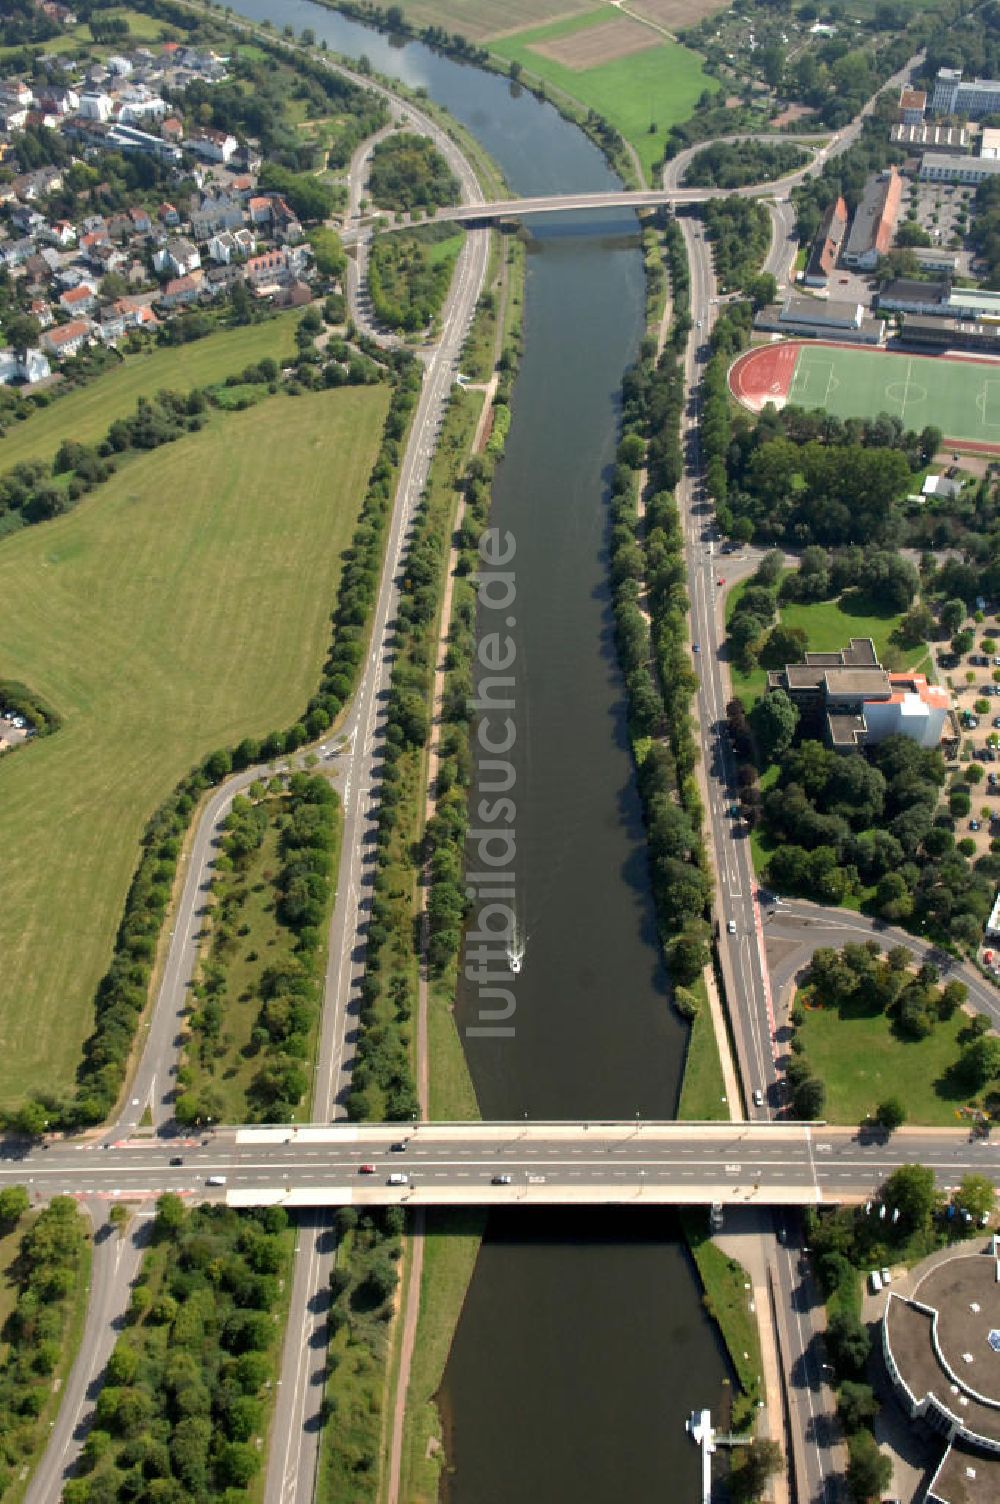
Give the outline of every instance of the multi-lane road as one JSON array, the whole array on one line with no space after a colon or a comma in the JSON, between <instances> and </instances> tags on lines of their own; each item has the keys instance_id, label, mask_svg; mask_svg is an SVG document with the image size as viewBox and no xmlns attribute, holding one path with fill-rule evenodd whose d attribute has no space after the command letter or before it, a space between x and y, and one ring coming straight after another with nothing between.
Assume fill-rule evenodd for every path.
<instances>
[{"instance_id":1,"label":"multi-lane road","mask_svg":"<svg viewBox=\"0 0 1000 1504\"><path fill-rule=\"evenodd\" d=\"M58 1194L140 1200L169 1191L246 1206L276 1203L291 1207L381 1204L479 1204L517 1202L614 1202L635 1197L675 1204L753 1199L762 1204L805 1204L871 1197L893 1167L915 1161L932 1167L943 1189L954 1185L971 1170L1000 1181L1000 1147L962 1131L910 1129L892 1135L819 1125L776 1122L690 1123L644 1121L521 1123L338 1124L222 1129L188 1143L130 1140L105 1148L54 1147L0 1160L0 1184L23 1183L39 1199Z\"/></svg>"}]
</instances>

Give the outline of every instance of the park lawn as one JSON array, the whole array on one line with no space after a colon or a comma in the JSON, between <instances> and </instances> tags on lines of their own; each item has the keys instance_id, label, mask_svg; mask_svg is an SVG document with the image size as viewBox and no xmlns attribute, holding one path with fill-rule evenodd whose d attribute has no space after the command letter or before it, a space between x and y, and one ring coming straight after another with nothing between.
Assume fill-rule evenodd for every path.
<instances>
[{"instance_id":1,"label":"park lawn","mask_svg":"<svg viewBox=\"0 0 1000 1504\"><path fill-rule=\"evenodd\" d=\"M863 1007L807 1007L798 1032L807 1058L828 1089L824 1116L832 1123L860 1124L885 1098L897 1097L904 1106L911 1124L955 1127L963 1120L959 1109L969 1101L968 1095L948 1075L962 1052L958 1038L969 1019L960 1009L951 1019L938 1021L926 1040L905 1040L894 1032L891 1020L882 1013L866 1012Z\"/></svg>"},{"instance_id":2,"label":"park lawn","mask_svg":"<svg viewBox=\"0 0 1000 1504\"><path fill-rule=\"evenodd\" d=\"M730 1115L718 1049L703 977L699 977L690 989L699 999L700 1007L692 1023L687 1048L681 1092L677 1113L678 1119L692 1121L729 1120Z\"/></svg>"},{"instance_id":3,"label":"park lawn","mask_svg":"<svg viewBox=\"0 0 1000 1504\"><path fill-rule=\"evenodd\" d=\"M300 714L317 681L328 646L336 588L388 406L389 388L383 385L272 399L244 413L213 415L203 431L135 460L66 516L13 534L0 549L0 591L10 606L0 619L0 674L28 683L65 718L60 731L0 760L0 843L4 867L4 902L0 909L0 1041L6 1068L0 1080L0 1105L10 1106L39 1091L67 1092L93 1019L93 992L108 963L145 822L182 776L210 751L287 725Z\"/></svg>"},{"instance_id":4,"label":"park lawn","mask_svg":"<svg viewBox=\"0 0 1000 1504\"><path fill-rule=\"evenodd\" d=\"M124 357L122 363L34 413L22 422L12 424L0 439L0 474L25 460L52 460L64 439L93 444L103 439L112 422L133 412L139 397L153 397L161 388L185 392L219 382L268 356L280 362L294 354L295 313L289 312L256 324L227 329L181 346L157 347L150 351Z\"/></svg>"},{"instance_id":5,"label":"park lawn","mask_svg":"<svg viewBox=\"0 0 1000 1504\"><path fill-rule=\"evenodd\" d=\"M129 29L129 37L108 48L113 54L117 49L128 50L129 46L137 42L158 41L165 29L169 30L169 22L126 7L118 7L108 10L100 10L99 20L123 19L127 21ZM90 26L83 22L76 30L82 40L91 42Z\"/></svg>"},{"instance_id":6,"label":"park lawn","mask_svg":"<svg viewBox=\"0 0 1000 1504\"><path fill-rule=\"evenodd\" d=\"M713 84L701 68L701 59L687 48L666 39L652 47L587 68L573 69L532 49L534 44L548 42L600 25L625 19L616 7L608 5L581 15L493 40L490 50L509 61L519 62L525 73L539 77L606 119L634 147L649 182L656 164L663 156L665 132L691 114L702 91ZM650 132L651 121L657 130Z\"/></svg>"},{"instance_id":7,"label":"park lawn","mask_svg":"<svg viewBox=\"0 0 1000 1504\"><path fill-rule=\"evenodd\" d=\"M437 265L443 262L454 264L462 248L465 236L464 230L459 232L445 239L432 243L427 249L428 259L431 265Z\"/></svg>"},{"instance_id":8,"label":"park lawn","mask_svg":"<svg viewBox=\"0 0 1000 1504\"><path fill-rule=\"evenodd\" d=\"M782 624L806 632L809 651L827 652L847 648L852 637L871 638L880 662L896 664L901 668L927 670L928 649L922 644L903 652L890 640L902 618L901 614L875 610L872 603L853 591L846 591L839 599L809 603L788 602L780 606L778 615ZM733 693L741 698L748 710L766 692L767 670L759 666L747 673L730 664ZM733 588L726 602L726 622L730 622L742 593L749 584L749 579Z\"/></svg>"}]
</instances>

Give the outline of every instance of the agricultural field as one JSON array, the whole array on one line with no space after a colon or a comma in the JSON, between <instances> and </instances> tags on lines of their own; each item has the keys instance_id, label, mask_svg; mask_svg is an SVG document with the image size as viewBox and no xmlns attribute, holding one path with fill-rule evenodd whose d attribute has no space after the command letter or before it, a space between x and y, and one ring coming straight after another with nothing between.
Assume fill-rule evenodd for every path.
<instances>
[{"instance_id":1,"label":"agricultural field","mask_svg":"<svg viewBox=\"0 0 1000 1504\"><path fill-rule=\"evenodd\" d=\"M452 33L459 33L472 42L482 43L492 38L509 35L554 19L584 13L593 8L593 0L508 0L500 7L492 0L398 0L399 7L412 27L438 26Z\"/></svg>"},{"instance_id":2,"label":"agricultural field","mask_svg":"<svg viewBox=\"0 0 1000 1504\"><path fill-rule=\"evenodd\" d=\"M695 25L707 17L727 8L725 0L631 0L629 8L632 13L673 33Z\"/></svg>"},{"instance_id":3,"label":"agricultural field","mask_svg":"<svg viewBox=\"0 0 1000 1504\"><path fill-rule=\"evenodd\" d=\"M83 1041L92 1028L94 990L107 965L145 822L180 777L211 750L288 724L299 714L320 675L344 550L353 529L390 397L386 385L271 399L243 413L212 415L204 430L135 460L65 516L14 534L0 546L0 591L8 605L0 621L0 674L26 682L63 715L60 731L0 760L0 844L4 868L4 903L0 912L0 1044L6 1060L4 1107L40 1091L68 1091Z\"/></svg>"},{"instance_id":4,"label":"agricultural field","mask_svg":"<svg viewBox=\"0 0 1000 1504\"><path fill-rule=\"evenodd\" d=\"M121 365L107 371L19 423L15 421L0 439L0 473L26 460L52 461L63 440L72 439L89 445L101 441L113 421L132 412L139 397L151 397L162 388L184 392L216 383L267 357L280 361L295 354L294 334L297 318L295 310L258 324L223 330L200 340L123 357Z\"/></svg>"},{"instance_id":5,"label":"agricultural field","mask_svg":"<svg viewBox=\"0 0 1000 1504\"><path fill-rule=\"evenodd\" d=\"M689 116L702 90L713 85L702 71L699 57L654 29L623 16L617 8L610 5L494 41L490 50L506 59L520 63L526 74L533 74L605 117L635 149L648 179L662 154L666 130Z\"/></svg>"}]
</instances>

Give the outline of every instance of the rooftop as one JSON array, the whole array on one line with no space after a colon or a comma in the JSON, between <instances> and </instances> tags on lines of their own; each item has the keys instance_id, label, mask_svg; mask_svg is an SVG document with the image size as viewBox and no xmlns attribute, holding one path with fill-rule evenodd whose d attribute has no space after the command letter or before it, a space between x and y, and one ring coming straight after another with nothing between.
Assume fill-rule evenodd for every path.
<instances>
[{"instance_id":1,"label":"rooftop","mask_svg":"<svg viewBox=\"0 0 1000 1504\"><path fill-rule=\"evenodd\" d=\"M994 1504L1000 1496L1000 1458L986 1456L957 1440L947 1451L936 1473L926 1497L937 1504Z\"/></svg>"},{"instance_id":2,"label":"rooftop","mask_svg":"<svg viewBox=\"0 0 1000 1504\"><path fill-rule=\"evenodd\" d=\"M928 1397L968 1438L982 1437L989 1443L1000 1444L1000 1337L995 1336L1000 1319L997 1294L997 1260L988 1253L977 1252L958 1255L934 1267L917 1283L910 1301L891 1293L886 1310L886 1336L899 1376L916 1404Z\"/></svg>"}]
</instances>

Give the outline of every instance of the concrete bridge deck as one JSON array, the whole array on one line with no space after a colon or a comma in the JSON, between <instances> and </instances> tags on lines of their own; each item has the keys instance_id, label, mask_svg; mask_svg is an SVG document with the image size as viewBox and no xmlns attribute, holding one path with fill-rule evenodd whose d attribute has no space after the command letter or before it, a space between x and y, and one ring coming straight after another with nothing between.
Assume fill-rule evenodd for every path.
<instances>
[{"instance_id":1,"label":"concrete bridge deck","mask_svg":"<svg viewBox=\"0 0 1000 1504\"><path fill-rule=\"evenodd\" d=\"M132 1138L112 1143L58 1142L26 1152L7 1142L0 1158L0 1184L22 1183L40 1200L58 1194L136 1199L172 1191L240 1206L280 1204L290 1207L392 1204L428 1205L527 1204L728 1204L801 1205L868 1198L897 1164L919 1162L932 1167L942 1188L955 1187L966 1173L977 1170L1000 1184L1000 1149L988 1141L975 1143L963 1131L914 1129L888 1135L822 1125L778 1123L593 1122L567 1123L350 1124L221 1128L191 1139Z\"/></svg>"}]
</instances>

